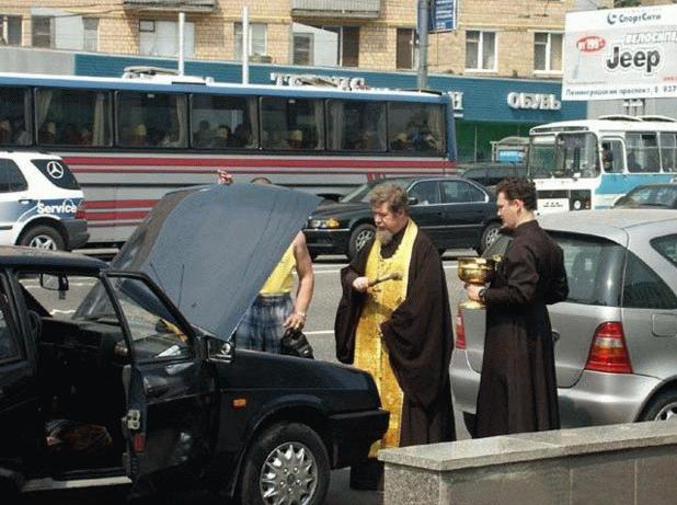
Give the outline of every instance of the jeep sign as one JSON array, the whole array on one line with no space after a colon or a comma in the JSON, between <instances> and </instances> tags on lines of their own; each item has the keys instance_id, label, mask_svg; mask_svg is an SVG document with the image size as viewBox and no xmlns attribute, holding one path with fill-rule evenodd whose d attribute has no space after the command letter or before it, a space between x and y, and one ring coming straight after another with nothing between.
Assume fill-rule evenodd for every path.
<instances>
[{"instance_id":1,"label":"jeep sign","mask_svg":"<svg viewBox=\"0 0 677 505\"><path fill-rule=\"evenodd\" d=\"M566 31L564 45L565 62L563 76L562 100L581 100L579 101L643 98L677 97L677 33L677 5L659 5L661 6L574 12L566 14Z\"/></svg>"}]
</instances>

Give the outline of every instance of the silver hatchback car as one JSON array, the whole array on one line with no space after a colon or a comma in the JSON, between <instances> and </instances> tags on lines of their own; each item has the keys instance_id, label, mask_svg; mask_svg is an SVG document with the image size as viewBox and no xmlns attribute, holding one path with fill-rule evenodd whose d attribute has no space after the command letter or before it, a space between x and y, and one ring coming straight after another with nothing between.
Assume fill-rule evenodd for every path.
<instances>
[{"instance_id":1,"label":"silver hatchback car","mask_svg":"<svg viewBox=\"0 0 677 505\"><path fill-rule=\"evenodd\" d=\"M561 422L564 427L597 425L667 419L677 414L677 210L645 210L613 209L607 210L574 212L541 216L539 222L563 248L570 292L567 300L549 307L553 333ZM473 433L475 407L481 372L485 329L485 310L463 310L456 315L456 344L451 363L451 379L456 407L462 411L469 431ZM510 239L502 235L484 254L488 257L504 253Z\"/></svg>"}]
</instances>

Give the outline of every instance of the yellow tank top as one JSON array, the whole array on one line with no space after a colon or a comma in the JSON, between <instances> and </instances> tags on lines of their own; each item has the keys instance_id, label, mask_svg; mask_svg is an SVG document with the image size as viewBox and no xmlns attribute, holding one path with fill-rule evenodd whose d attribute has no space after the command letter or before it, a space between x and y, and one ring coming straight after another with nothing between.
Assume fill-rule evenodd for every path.
<instances>
[{"instance_id":1,"label":"yellow tank top","mask_svg":"<svg viewBox=\"0 0 677 505\"><path fill-rule=\"evenodd\" d=\"M259 294L262 296L272 296L289 293L292 291L294 283L293 274L293 270L296 266L296 262L293 250L293 243L287 250L273 272L271 274L261 290Z\"/></svg>"}]
</instances>

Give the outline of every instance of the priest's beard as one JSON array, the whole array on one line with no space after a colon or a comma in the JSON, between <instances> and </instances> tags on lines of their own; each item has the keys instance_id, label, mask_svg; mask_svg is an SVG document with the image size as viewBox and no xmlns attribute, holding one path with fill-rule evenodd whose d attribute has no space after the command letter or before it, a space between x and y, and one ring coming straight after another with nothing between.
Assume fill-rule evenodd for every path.
<instances>
[{"instance_id":1,"label":"priest's beard","mask_svg":"<svg viewBox=\"0 0 677 505\"><path fill-rule=\"evenodd\" d=\"M392 241L393 237L393 233L385 229L377 229L376 234L376 239L382 244L380 245L387 246Z\"/></svg>"}]
</instances>

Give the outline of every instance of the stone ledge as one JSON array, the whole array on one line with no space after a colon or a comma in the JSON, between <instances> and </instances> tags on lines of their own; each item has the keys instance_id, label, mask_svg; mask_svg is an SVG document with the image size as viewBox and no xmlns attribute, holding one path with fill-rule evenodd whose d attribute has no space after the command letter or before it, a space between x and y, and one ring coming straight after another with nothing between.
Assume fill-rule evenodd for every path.
<instances>
[{"instance_id":1,"label":"stone ledge","mask_svg":"<svg viewBox=\"0 0 677 505\"><path fill-rule=\"evenodd\" d=\"M401 465L435 471L449 471L506 464L614 451L627 450L677 444L677 423L666 423L647 422L641 423L582 428L494 437L482 439L384 450L379 453L379 459L388 464Z\"/></svg>"}]
</instances>

